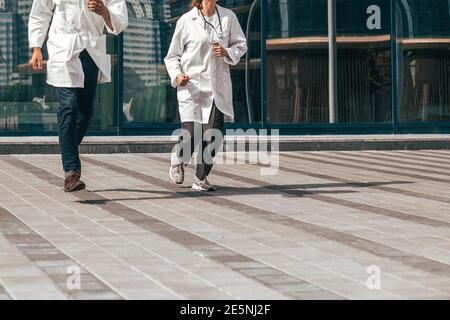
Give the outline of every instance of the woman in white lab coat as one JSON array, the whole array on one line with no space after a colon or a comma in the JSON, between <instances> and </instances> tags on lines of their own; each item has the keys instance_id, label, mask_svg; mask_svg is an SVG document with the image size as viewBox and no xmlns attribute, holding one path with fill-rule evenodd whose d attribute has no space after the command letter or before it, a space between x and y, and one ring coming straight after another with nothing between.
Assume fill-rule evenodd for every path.
<instances>
[{"instance_id":1,"label":"woman in white lab coat","mask_svg":"<svg viewBox=\"0 0 450 320\"><path fill-rule=\"evenodd\" d=\"M176 184L182 184L184 180L184 166L189 162L196 145L201 141L202 147L199 151L197 159L197 168L192 188L199 191L215 191L214 187L208 182L207 178L212 168L213 157L220 146L223 138L225 120L234 121L234 115L232 97L232 88L229 65L236 65L247 50L247 42L239 22L234 12L216 4L217 0L192 0L191 9L178 20L170 47L165 62L173 87L177 88L177 95L182 128L181 141L175 149L171 158L170 177Z\"/></svg>"}]
</instances>

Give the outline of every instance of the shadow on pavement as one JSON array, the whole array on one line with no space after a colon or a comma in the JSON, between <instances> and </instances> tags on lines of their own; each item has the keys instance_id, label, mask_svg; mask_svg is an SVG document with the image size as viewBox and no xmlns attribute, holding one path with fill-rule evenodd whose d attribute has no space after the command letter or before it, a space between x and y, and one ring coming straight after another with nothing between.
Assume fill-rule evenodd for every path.
<instances>
[{"instance_id":1,"label":"shadow on pavement","mask_svg":"<svg viewBox=\"0 0 450 320\"><path fill-rule=\"evenodd\" d=\"M146 194L160 195L161 196L130 198L98 199L94 199L78 201L79 203L95 205L111 202L122 201L162 200L177 199L191 197L196 198L218 196L233 196L271 194L278 194L285 197L294 198L301 197L305 195L324 194L341 194L358 193L359 191L353 189L360 188L377 187L395 184L409 184L413 182L405 181L392 181L390 182L372 182L332 183L310 184L274 185L251 187L247 188L227 186L217 186L218 190L215 192L200 192L190 189L190 186L173 186L173 190L164 191L120 188L95 190L88 191L92 193L113 192L128 192ZM324 188L346 188L351 187L352 189L348 190L344 189L338 190L313 190Z\"/></svg>"}]
</instances>

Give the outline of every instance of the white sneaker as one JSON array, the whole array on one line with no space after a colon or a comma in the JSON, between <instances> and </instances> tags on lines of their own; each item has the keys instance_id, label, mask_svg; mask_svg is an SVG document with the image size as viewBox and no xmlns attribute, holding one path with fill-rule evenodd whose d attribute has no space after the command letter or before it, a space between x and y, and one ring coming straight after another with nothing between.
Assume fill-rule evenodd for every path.
<instances>
[{"instance_id":1,"label":"white sneaker","mask_svg":"<svg viewBox=\"0 0 450 320\"><path fill-rule=\"evenodd\" d=\"M194 177L193 182L192 188L197 191L206 192L216 191L216 188L212 185L209 183L207 179L201 180L200 180L196 177Z\"/></svg>"},{"instance_id":2,"label":"white sneaker","mask_svg":"<svg viewBox=\"0 0 450 320\"><path fill-rule=\"evenodd\" d=\"M182 164L178 165L171 165L170 169L169 170L169 175L172 181L177 184L182 184L184 181L184 165Z\"/></svg>"}]
</instances>

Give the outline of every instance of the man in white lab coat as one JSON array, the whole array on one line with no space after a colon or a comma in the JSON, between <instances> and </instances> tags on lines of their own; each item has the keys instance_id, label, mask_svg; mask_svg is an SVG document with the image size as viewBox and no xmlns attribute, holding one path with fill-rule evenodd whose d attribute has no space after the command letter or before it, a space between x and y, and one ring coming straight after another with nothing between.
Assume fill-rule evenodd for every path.
<instances>
[{"instance_id":1,"label":"man in white lab coat","mask_svg":"<svg viewBox=\"0 0 450 320\"><path fill-rule=\"evenodd\" d=\"M59 140L61 151L63 167L65 174L64 190L68 192L81 190L85 188L85 184L80 180L81 174L81 165L79 157L78 147L85 135L93 112L93 105L97 84L111 82L111 58L106 52L106 36L104 32L105 27L109 33L117 35L126 29L128 22L126 0L34 0L29 19L29 46L34 50L30 63L35 71L43 68L41 49L48 33L47 47L49 56L47 64L47 83L56 87L60 104L58 112Z\"/></svg>"}]
</instances>

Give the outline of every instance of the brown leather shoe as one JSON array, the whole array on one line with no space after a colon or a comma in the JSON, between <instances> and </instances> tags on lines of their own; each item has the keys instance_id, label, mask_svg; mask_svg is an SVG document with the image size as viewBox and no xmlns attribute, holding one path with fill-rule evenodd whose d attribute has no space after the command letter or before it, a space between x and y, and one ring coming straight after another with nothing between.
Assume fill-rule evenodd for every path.
<instances>
[{"instance_id":1,"label":"brown leather shoe","mask_svg":"<svg viewBox=\"0 0 450 320\"><path fill-rule=\"evenodd\" d=\"M86 187L84 183L80 179L80 172L78 171L73 170L67 173L66 174L64 184L64 191L67 192L73 192L82 190Z\"/></svg>"}]
</instances>

